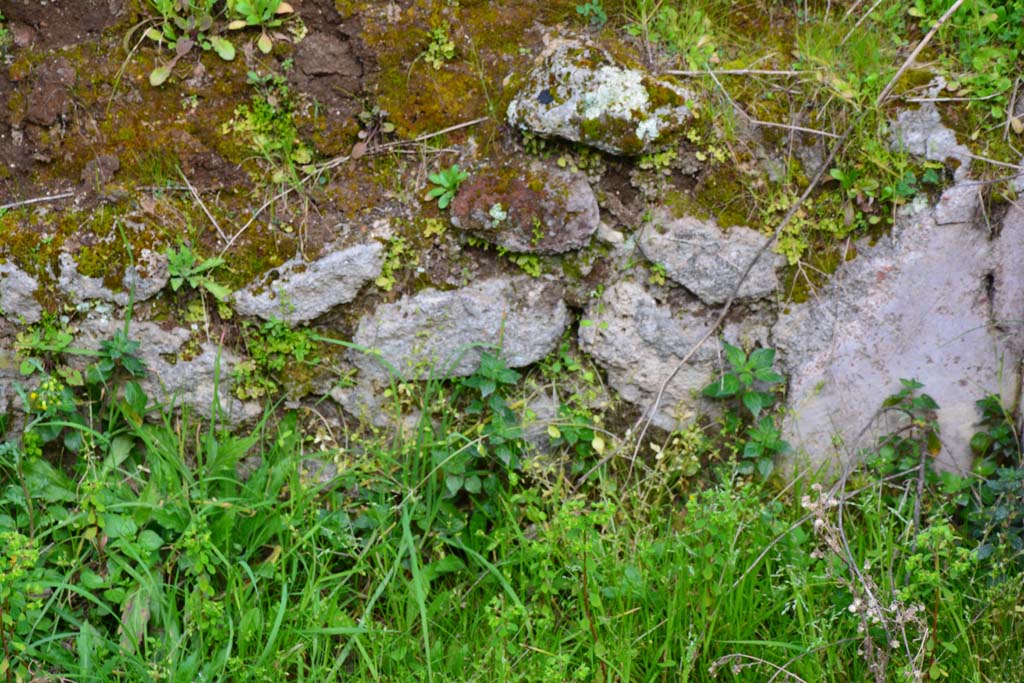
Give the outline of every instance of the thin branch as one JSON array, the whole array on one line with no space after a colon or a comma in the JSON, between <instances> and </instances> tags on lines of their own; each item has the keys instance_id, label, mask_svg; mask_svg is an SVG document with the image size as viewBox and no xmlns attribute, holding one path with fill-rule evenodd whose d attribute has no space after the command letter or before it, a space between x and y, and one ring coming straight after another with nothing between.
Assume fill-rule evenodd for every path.
<instances>
[{"instance_id":1,"label":"thin branch","mask_svg":"<svg viewBox=\"0 0 1024 683\"><path fill-rule=\"evenodd\" d=\"M22 200L11 203L0 205L0 211L12 209L34 204L60 200L74 196L75 192L69 191L52 195Z\"/></svg>"},{"instance_id":2,"label":"thin branch","mask_svg":"<svg viewBox=\"0 0 1024 683\"><path fill-rule=\"evenodd\" d=\"M1013 177L1017 177L1023 173L1024 173L1024 166L1000 161L968 152L964 152L964 154L972 159L984 162L993 165L1013 169L1019 172L1019 173Z\"/></svg>"},{"instance_id":3,"label":"thin branch","mask_svg":"<svg viewBox=\"0 0 1024 683\"><path fill-rule=\"evenodd\" d=\"M203 211L215 228L222 241L227 243L228 239L217 221L209 210L196 189L191 183L183 171L179 167L178 171L180 176L183 180L194 200L199 204Z\"/></svg>"},{"instance_id":4,"label":"thin branch","mask_svg":"<svg viewBox=\"0 0 1024 683\"><path fill-rule=\"evenodd\" d=\"M288 194L294 191L295 187L288 187L281 192L267 200L253 212L249 220L229 239L219 255L222 257L235 242L252 224L261 213L274 203Z\"/></svg>"},{"instance_id":5,"label":"thin branch","mask_svg":"<svg viewBox=\"0 0 1024 683\"><path fill-rule=\"evenodd\" d=\"M765 121L747 116L751 123L762 126L779 128L806 133L834 139L839 139L841 136L837 134L825 131L800 126L771 122Z\"/></svg>"},{"instance_id":6,"label":"thin branch","mask_svg":"<svg viewBox=\"0 0 1024 683\"><path fill-rule=\"evenodd\" d=\"M903 101L913 103L942 102L959 102L963 101L970 102L977 102L984 101L995 98L1003 93L994 93L987 96L977 97L925 97L905 98Z\"/></svg>"},{"instance_id":7,"label":"thin branch","mask_svg":"<svg viewBox=\"0 0 1024 683\"><path fill-rule=\"evenodd\" d=\"M1008 139L1011 122L1015 117L1016 103L1017 101L1018 89L1020 85L1020 76L1014 80L1014 86L1008 106L1006 114L1006 119L1004 124L1003 137L1004 140Z\"/></svg>"},{"instance_id":8,"label":"thin branch","mask_svg":"<svg viewBox=\"0 0 1024 683\"><path fill-rule=\"evenodd\" d=\"M640 420L643 424L634 451L635 458L648 428L663 398L669 384L702 346L711 338L723 323L736 300L739 290L756 264L779 237L823 178L841 148L854 129L855 122L848 128L823 162L812 180L775 229L769 238L754 255L738 278L728 299L714 322L679 362L660 387L652 405Z\"/></svg>"},{"instance_id":9,"label":"thin branch","mask_svg":"<svg viewBox=\"0 0 1024 683\"><path fill-rule=\"evenodd\" d=\"M868 9L842 39L840 43L841 46L845 44L853 34L881 3L884 0L876 0L872 7ZM856 5L849 10L843 20L855 9ZM855 4L859 5L859 1Z\"/></svg>"},{"instance_id":10,"label":"thin branch","mask_svg":"<svg viewBox=\"0 0 1024 683\"><path fill-rule=\"evenodd\" d=\"M789 77L813 74L814 70L780 70L758 69L726 69L713 71L705 70L667 70L662 73L669 75L692 77L703 76L711 74L716 75L749 75L782 76Z\"/></svg>"},{"instance_id":11,"label":"thin branch","mask_svg":"<svg viewBox=\"0 0 1024 683\"><path fill-rule=\"evenodd\" d=\"M754 255L743 270L733 287L732 292L713 323L683 356L660 386L651 405L647 408L627 434L631 434L639 430L636 440L631 460L636 460L647 432L670 384L701 347L714 335L726 318L736 300L739 290L757 263L778 238L823 178L840 150L853 131L863 113L847 129L830 152L805 190L791 207L768 239ZM597 470L619 454L617 448L603 458L577 479L577 486L583 483Z\"/></svg>"},{"instance_id":12,"label":"thin branch","mask_svg":"<svg viewBox=\"0 0 1024 683\"><path fill-rule=\"evenodd\" d=\"M895 85L906 71L914 62L916 58L927 45L937 32L942 25L946 23L949 19L959 8L963 4L964 0L956 0L945 13L938 20L906 59L899 69L886 86L880 93L876 99L875 103L876 107L881 105L888 97Z\"/></svg>"}]
</instances>

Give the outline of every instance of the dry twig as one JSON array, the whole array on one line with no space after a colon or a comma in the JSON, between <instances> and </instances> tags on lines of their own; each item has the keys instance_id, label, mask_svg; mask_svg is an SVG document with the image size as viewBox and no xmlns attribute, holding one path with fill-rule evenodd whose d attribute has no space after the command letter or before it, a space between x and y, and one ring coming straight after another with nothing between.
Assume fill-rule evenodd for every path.
<instances>
[{"instance_id":1,"label":"dry twig","mask_svg":"<svg viewBox=\"0 0 1024 683\"><path fill-rule=\"evenodd\" d=\"M69 198L76 194L69 190L68 192L22 200L6 204L0 205L0 211L7 210L40 203L55 201L62 199Z\"/></svg>"}]
</instances>

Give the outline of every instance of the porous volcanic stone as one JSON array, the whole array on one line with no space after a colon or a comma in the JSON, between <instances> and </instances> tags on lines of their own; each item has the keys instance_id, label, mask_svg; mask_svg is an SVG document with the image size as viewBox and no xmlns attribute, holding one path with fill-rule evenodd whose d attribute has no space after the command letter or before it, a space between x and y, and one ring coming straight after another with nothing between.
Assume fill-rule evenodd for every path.
<instances>
[{"instance_id":1,"label":"porous volcanic stone","mask_svg":"<svg viewBox=\"0 0 1024 683\"><path fill-rule=\"evenodd\" d=\"M529 164L509 160L505 163L490 167L474 174L460 189L451 206L451 221L455 226L491 243L515 252L553 254L578 249L585 246L600 224L599 205L585 176L536 162Z\"/></svg>"}]
</instances>

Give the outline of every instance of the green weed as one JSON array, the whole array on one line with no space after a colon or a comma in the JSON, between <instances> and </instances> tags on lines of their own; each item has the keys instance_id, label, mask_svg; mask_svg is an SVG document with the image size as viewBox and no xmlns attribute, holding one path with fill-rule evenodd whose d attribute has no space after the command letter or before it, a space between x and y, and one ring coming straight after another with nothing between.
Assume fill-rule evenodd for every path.
<instances>
[{"instance_id":1,"label":"green weed","mask_svg":"<svg viewBox=\"0 0 1024 683\"><path fill-rule=\"evenodd\" d=\"M236 363L232 371L234 393L243 400L272 398L281 391L281 376L288 376L286 369L294 364L311 365L316 364L318 345L310 331L303 329L293 329L282 320L270 320L258 326L251 323L242 323L248 359Z\"/></svg>"},{"instance_id":2,"label":"green weed","mask_svg":"<svg viewBox=\"0 0 1024 683\"><path fill-rule=\"evenodd\" d=\"M235 110L233 118L222 126L222 133L241 135L270 171L270 181L274 184L289 184L295 186L300 185L300 171L306 173L312 171L313 151L300 139L294 119L295 105L293 93L282 76L271 74L261 76L254 72L249 72L248 81L256 90L249 103L241 105Z\"/></svg>"},{"instance_id":3,"label":"green weed","mask_svg":"<svg viewBox=\"0 0 1024 683\"><path fill-rule=\"evenodd\" d=\"M211 272L224 264L224 259L217 257L208 258L201 261L187 245L182 245L177 249L168 249L166 253L168 260L169 281L172 291L178 292L184 284L194 290L202 289L208 292L221 302L227 301L231 293L228 288L217 283L211 276Z\"/></svg>"},{"instance_id":4,"label":"green weed","mask_svg":"<svg viewBox=\"0 0 1024 683\"><path fill-rule=\"evenodd\" d=\"M603 26L608 22L608 17L603 6L602 0L588 0L587 2L579 4L575 8L578 15L589 25L599 27Z\"/></svg>"},{"instance_id":5,"label":"green weed","mask_svg":"<svg viewBox=\"0 0 1024 683\"><path fill-rule=\"evenodd\" d=\"M166 45L174 53L170 60L154 68L149 75L150 84L155 87L163 84L170 76L178 60L197 46L205 51L213 51L223 60L232 61L236 55L234 45L215 31L214 26L217 0L148 0L148 5L156 14L152 26L144 30L143 37L161 46ZM130 32L125 40L126 46L131 38Z\"/></svg>"},{"instance_id":6,"label":"green weed","mask_svg":"<svg viewBox=\"0 0 1024 683\"><path fill-rule=\"evenodd\" d=\"M256 41L257 48L264 54L269 54L273 48L273 41L268 29L278 27L293 15L294 10L290 4L281 0L227 0L227 13L229 17L239 17L229 22L227 30L239 30L249 27L258 27L262 31Z\"/></svg>"},{"instance_id":7,"label":"green weed","mask_svg":"<svg viewBox=\"0 0 1024 683\"><path fill-rule=\"evenodd\" d=\"M768 477L774 468L774 458L789 451L789 444L782 439L780 428L774 416L768 415L762 417L762 412L775 404L775 396L766 390L785 381L773 368L775 349L759 348L747 354L742 349L723 341L722 344L729 367L720 377L704 388L702 394L707 398L734 400L745 412L745 444L742 451L743 462L738 465L738 472L748 474L756 469L762 477Z\"/></svg>"},{"instance_id":8,"label":"green weed","mask_svg":"<svg viewBox=\"0 0 1024 683\"><path fill-rule=\"evenodd\" d=\"M431 173L428 177L435 187L431 188L426 195L427 201L437 199L438 209L445 209L454 198L460 186L468 177L468 173L461 171L457 164L436 173Z\"/></svg>"},{"instance_id":9,"label":"green weed","mask_svg":"<svg viewBox=\"0 0 1024 683\"><path fill-rule=\"evenodd\" d=\"M440 70L444 63L454 59L456 46L449 35L451 29L450 24L446 21L433 27L428 34L429 42L426 51L420 55L434 70Z\"/></svg>"}]
</instances>

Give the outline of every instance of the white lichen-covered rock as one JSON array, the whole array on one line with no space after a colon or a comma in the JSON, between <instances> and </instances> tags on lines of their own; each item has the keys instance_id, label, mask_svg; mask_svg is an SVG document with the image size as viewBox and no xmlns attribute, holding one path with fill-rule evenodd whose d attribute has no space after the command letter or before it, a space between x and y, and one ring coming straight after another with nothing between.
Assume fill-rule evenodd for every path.
<instances>
[{"instance_id":1,"label":"white lichen-covered rock","mask_svg":"<svg viewBox=\"0 0 1024 683\"><path fill-rule=\"evenodd\" d=\"M562 286L555 282L526 276L492 278L450 291L427 290L378 307L360 321L352 342L366 350L352 353L351 360L357 371L357 382L351 386L336 386L329 391L330 396L349 413L378 425L395 427L417 418L395 415L384 391L390 381L469 376L478 369L483 350L498 351L507 367L521 367L539 361L556 348L570 321L568 309L562 298Z\"/></svg>"},{"instance_id":2,"label":"white lichen-covered rock","mask_svg":"<svg viewBox=\"0 0 1024 683\"><path fill-rule=\"evenodd\" d=\"M136 264L128 267L120 283L120 288L116 290L106 287L103 278L86 276L79 272L73 255L66 252L59 255L60 272L58 280L58 288L76 303L91 301L103 301L123 306L133 297L136 302L148 300L160 292L167 284L169 279L168 262L165 254L147 249L142 249Z\"/></svg>"},{"instance_id":3,"label":"white lichen-covered rock","mask_svg":"<svg viewBox=\"0 0 1024 683\"><path fill-rule=\"evenodd\" d=\"M39 321L42 313L42 308L33 296L39 287L37 280L10 262L2 262L0 266L0 315L13 322L31 324Z\"/></svg>"},{"instance_id":4,"label":"white lichen-covered rock","mask_svg":"<svg viewBox=\"0 0 1024 683\"><path fill-rule=\"evenodd\" d=\"M971 154L968 148L957 141L955 132L943 124L941 115L934 103L926 102L916 109L900 111L892 125L891 146L896 149L902 149L910 153L933 161L944 162L951 159L959 163L954 173L955 177L958 181L966 180L969 172Z\"/></svg>"},{"instance_id":5,"label":"white lichen-covered rock","mask_svg":"<svg viewBox=\"0 0 1024 683\"><path fill-rule=\"evenodd\" d=\"M649 260L664 267L667 276L699 297L704 303L712 305L725 303L748 265L760 251L764 251L742 283L737 293L737 301L762 299L769 296L779 287L775 269L783 265L784 259L765 248L769 237L748 228L738 226L724 232L713 220L702 220L692 217L673 217L669 211L658 210L644 228L639 240L640 249Z\"/></svg>"},{"instance_id":6,"label":"white lichen-covered rock","mask_svg":"<svg viewBox=\"0 0 1024 683\"><path fill-rule=\"evenodd\" d=\"M625 279L607 288L601 298L590 305L579 331L580 347L606 370L609 384L627 401L649 411L663 384L674 374L652 416L652 424L666 430L678 429L692 422L701 406L700 391L722 372L717 344L713 338L701 346L686 365L680 362L708 330L715 320L714 312L693 302L660 300L641 283ZM764 314L752 313L741 322L727 327L723 335L733 343L747 347L767 340L768 326Z\"/></svg>"},{"instance_id":7,"label":"white lichen-covered rock","mask_svg":"<svg viewBox=\"0 0 1024 683\"><path fill-rule=\"evenodd\" d=\"M497 348L508 367L521 367L538 361L555 349L569 322L568 310L562 298L562 287L553 281L525 276L492 278L452 291L425 290L391 304L382 305L360 321L352 341L370 350L373 354L356 354L354 362L364 376L385 379L390 369L404 379L469 376L478 368L482 345Z\"/></svg>"},{"instance_id":8,"label":"white lichen-covered rock","mask_svg":"<svg viewBox=\"0 0 1024 683\"><path fill-rule=\"evenodd\" d=\"M251 287L235 294L235 310L244 315L257 316L266 320L281 319L293 324L308 322L327 312L335 306L351 302L363 286L377 277L381 272L384 257L382 244L375 242L330 251L317 261L307 262L300 257L293 258Z\"/></svg>"},{"instance_id":9,"label":"white lichen-covered rock","mask_svg":"<svg viewBox=\"0 0 1024 683\"><path fill-rule=\"evenodd\" d=\"M507 115L511 125L545 136L555 136L589 145L613 154L636 155L647 153L667 143L690 119L691 113L687 105L688 94L674 85L637 69L627 68L617 63L608 52L574 41L553 41L509 105Z\"/></svg>"},{"instance_id":10,"label":"white lichen-covered rock","mask_svg":"<svg viewBox=\"0 0 1024 683\"><path fill-rule=\"evenodd\" d=\"M262 415L262 408L258 403L241 401L232 394L232 369L239 360L231 351L208 341L198 344L198 353L193 350L184 353L191 334L187 329L176 327L165 327L153 322L136 321L129 324L128 339L139 343L138 355L148 369L146 376L137 380L150 400L169 406L187 409L205 418L212 418L214 406L218 406L219 417L235 423L248 422ZM100 344L124 328L124 321L105 317L96 317L85 320L79 328L74 344L76 348L95 350L100 348ZM89 362L91 358L82 355L77 361L79 365Z\"/></svg>"},{"instance_id":11,"label":"white lichen-covered rock","mask_svg":"<svg viewBox=\"0 0 1024 683\"><path fill-rule=\"evenodd\" d=\"M876 413L885 397L899 390L901 378L918 380L939 405L938 418L943 449L938 459L941 466L967 471L972 459L969 443L978 417L975 401L990 393L1001 394L1012 407L1019 389L1024 331L1024 281L1019 274L1024 245L1024 214L1011 211L996 234L980 221L938 223L938 217L975 216L979 196L965 184L948 189L939 207L905 211L898 219L891 234L874 245L858 245L859 257L842 265L826 288L809 302L789 307L772 331L790 378L789 413L785 423L786 438L801 449L810 465L837 466L852 459L897 425Z\"/></svg>"}]
</instances>

